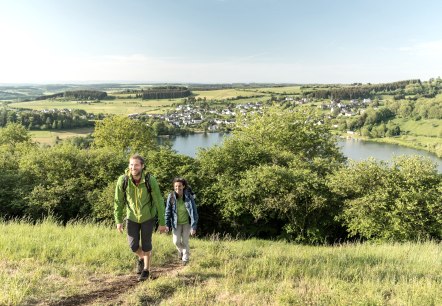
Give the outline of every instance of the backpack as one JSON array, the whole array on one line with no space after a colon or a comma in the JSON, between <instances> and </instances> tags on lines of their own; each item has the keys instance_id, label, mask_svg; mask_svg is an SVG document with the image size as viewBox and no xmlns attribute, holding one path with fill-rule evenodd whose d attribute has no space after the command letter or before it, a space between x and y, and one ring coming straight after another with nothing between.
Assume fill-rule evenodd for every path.
<instances>
[{"instance_id":1,"label":"backpack","mask_svg":"<svg viewBox=\"0 0 442 306\"><path fill-rule=\"evenodd\" d=\"M152 201L153 201L152 194L152 189L150 183L150 174L149 172L145 174L145 184L148 192L150 196ZM123 183L122 190L123 188L124 198L124 202L127 203L126 189L127 189L129 177L128 175L124 175ZM154 230L155 231L158 229L159 223L158 217L155 217L155 221ZM153 202L151 202L151 204L152 206Z\"/></svg>"},{"instance_id":2,"label":"backpack","mask_svg":"<svg viewBox=\"0 0 442 306\"><path fill-rule=\"evenodd\" d=\"M129 177L128 175L124 175L123 183L122 187L124 195L124 202L127 203L126 189L127 189ZM152 199L152 193L151 195L152 189L150 185L150 173L146 173L145 178L145 184L147 189Z\"/></svg>"}]
</instances>

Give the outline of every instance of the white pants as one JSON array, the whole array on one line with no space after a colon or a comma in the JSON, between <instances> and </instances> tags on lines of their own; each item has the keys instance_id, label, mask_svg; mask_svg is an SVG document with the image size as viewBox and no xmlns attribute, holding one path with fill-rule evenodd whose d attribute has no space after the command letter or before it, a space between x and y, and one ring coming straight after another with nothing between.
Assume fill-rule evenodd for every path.
<instances>
[{"instance_id":1,"label":"white pants","mask_svg":"<svg viewBox=\"0 0 442 306\"><path fill-rule=\"evenodd\" d=\"M189 240L191 228L190 224L178 224L176 229L173 230L173 242L175 245L178 251L183 254L182 259L184 261L188 261L190 253Z\"/></svg>"}]
</instances>

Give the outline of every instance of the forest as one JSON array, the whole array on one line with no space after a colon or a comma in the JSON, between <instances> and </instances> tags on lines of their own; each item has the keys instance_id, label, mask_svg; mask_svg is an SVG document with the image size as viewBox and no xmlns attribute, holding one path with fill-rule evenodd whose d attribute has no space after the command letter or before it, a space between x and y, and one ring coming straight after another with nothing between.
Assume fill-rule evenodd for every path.
<instances>
[{"instance_id":1,"label":"forest","mask_svg":"<svg viewBox=\"0 0 442 306\"><path fill-rule=\"evenodd\" d=\"M109 116L96 123L91 146L85 148L76 141L68 141L49 147L33 143L27 129L20 123L9 122L0 132L0 183L3 187L0 191L0 214L3 219L24 218L36 221L50 216L64 223L74 220L83 219L112 224L113 201L116 179L125 171L130 154L139 153L147 158L147 171L156 177L165 196L170 192L172 179L176 176L184 176L195 191L200 217L200 233L207 235L215 233L228 233L235 236L285 240L313 244L352 240L393 241L441 240L442 236L442 176L431 161L417 156L396 158L390 163L368 160L360 162L348 162L340 151L329 125L316 123L323 117L317 110L309 108L296 108L289 110L274 105L262 113L247 114L238 118L231 136L222 145L203 150L194 158L178 154L166 146L157 145L155 129L125 116Z\"/></svg>"}]
</instances>

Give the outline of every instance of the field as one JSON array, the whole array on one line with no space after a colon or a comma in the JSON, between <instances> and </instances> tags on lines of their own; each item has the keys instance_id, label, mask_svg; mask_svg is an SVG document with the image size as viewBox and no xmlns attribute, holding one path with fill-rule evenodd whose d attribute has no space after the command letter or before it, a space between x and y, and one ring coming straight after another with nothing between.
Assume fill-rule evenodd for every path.
<instances>
[{"instance_id":1,"label":"field","mask_svg":"<svg viewBox=\"0 0 442 306\"><path fill-rule=\"evenodd\" d=\"M407 134L418 136L438 137L442 137L442 120L436 119L429 119L417 121L413 120L393 119L393 123L399 124L402 130L407 132Z\"/></svg>"},{"instance_id":2,"label":"field","mask_svg":"<svg viewBox=\"0 0 442 306\"><path fill-rule=\"evenodd\" d=\"M93 128L77 128L79 129L62 130L50 131L44 130L46 131L30 131L30 134L33 140L34 141L43 144L50 145L54 145L57 139L63 140L71 137L78 136L86 136L93 132Z\"/></svg>"},{"instance_id":3,"label":"field","mask_svg":"<svg viewBox=\"0 0 442 306\"><path fill-rule=\"evenodd\" d=\"M278 94L297 95L301 94L300 86L284 86L282 87L279 86L275 87L252 88L244 89L225 89L202 91L193 91L197 98L216 99L220 100L227 99L231 99L240 96L245 97L263 95L267 100L273 94ZM243 102L243 99L239 100Z\"/></svg>"},{"instance_id":4,"label":"field","mask_svg":"<svg viewBox=\"0 0 442 306\"><path fill-rule=\"evenodd\" d=\"M363 138L365 137L359 137L362 139L376 142L385 143L395 144L420 150L425 150L430 152L441 158L442 156L442 145L441 138L433 137L420 136L408 135L402 135L398 137L391 137L368 139Z\"/></svg>"},{"instance_id":5,"label":"field","mask_svg":"<svg viewBox=\"0 0 442 306\"><path fill-rule=\"evenodd\" d=\"M431 152L435 154L439 157L442 157L442 120L434 119L428 119L420 121L399 119L395 119L391 122L398 124L403 134L397 137L389 137L369 139L365 139L363 136L359 138L367 140L377 142L395 144Z\"/></svg>"},{"instance_id":6,"label":"field","mask_svg":"<svg viewBox=\"0 0 442 306\"><path fill-rule=\"evenodd\" d=\"M133 271L135 260L126 243L125 235L118 234L113 225L78 222L61 226L51 219L34 225L24 221L0 222L0 253L0 305L148 305L153 304L182 305L442 305L442 249L439 243L429 242L397 244L348 244L332 246L305 246L277 241L223 239L216 236L191 240L191 262L186 266L179 265L170 235L154 234L154 254L151 272L153 278L143 283L136 283L136 275Z\"/></svg>"},{"instance_id":7,"label":"field","mask_svg":"<svg viewBox=\"0 0 442 306\"><path fill-rule=\"evenodd\" d=\"M208 100L213 99L220 100L236 98L236 97L241 96L246 97L258 95L263 94L256 92L252 92L248 90L230 89L222 89L218 90L197 91L193 91L194 95L195 93L196 98L200 98L202 99L206 98Z\"/></svg>"},{"instance_id":8,"label":"field","mask_svg":"<svg viewBox=\"0 0 442 306\"><path fill-rule=\"evenodd\" d=\"M283 86L279 87L269 87L261 88L251 89L248 91L253 91L265 93L285 94L292 95L297 94L301 94L301 86Z\"/></svg>"},{"instance_id":9,"label":"field","mask_svg":"<svg viewBox=\"0 0 442 306\"><path fill-rule=\"evenodd\" d=\"M106 114L111 114L126 115L136 113L162 113L169 109L173 103L181 102L181 99L171 100L163 99L165 100L152 100L130 99L118 99L114 100L107 100L99 102L81 103L74 101L47 100L13 103L7 105L12 108L25 108L34 110L55 109L53 108L62 109L82 109L89 113L97 114L101 113Z\"/></svg>"},{"instance_id":10,"label":"field","mask_svg":"<svg viewBox=\"0 0 442 306\"><path fill-rule=\"evenodd\" d=\"M99 102L81 103L77 101L65 101L54 99L11 103L7 105L12 108L25 108L34 110L55 109L82 109L89 113L98 114L109 114L126 115L136 113L163 113L173 108L172 104L182 102L182 98L175 99L146 100L131 98L134 94L109 93L117 97L115 100L104 100ZM236 89L219 89L221 90L194 91L196 98L211 100L212 99L217 100L234 99L239 96L246 97L250 97L258 95L265 95L261 98L239 99L235 101L238 103L243 103L261 101L267 100L270 95L261 93Z\"/></svg>"}]
</instances>

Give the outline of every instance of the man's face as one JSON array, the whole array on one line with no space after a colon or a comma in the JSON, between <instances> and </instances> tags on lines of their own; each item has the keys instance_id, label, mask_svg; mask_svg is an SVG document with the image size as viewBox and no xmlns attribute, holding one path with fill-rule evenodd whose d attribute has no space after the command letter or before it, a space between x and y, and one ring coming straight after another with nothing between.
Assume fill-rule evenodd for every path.
<instances>
[{"instance_id":1,"label":"man's face","mask_svg":"<svg viewBox=\"0 0 442 306\"><path fill-rule=\"evenodd\" d=\"M140 176L143 168L143 164L137 159L130 159L129 164L129 169L131 173L132 176L136 178Z\"/></svg>"}]
</instances>

